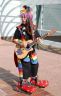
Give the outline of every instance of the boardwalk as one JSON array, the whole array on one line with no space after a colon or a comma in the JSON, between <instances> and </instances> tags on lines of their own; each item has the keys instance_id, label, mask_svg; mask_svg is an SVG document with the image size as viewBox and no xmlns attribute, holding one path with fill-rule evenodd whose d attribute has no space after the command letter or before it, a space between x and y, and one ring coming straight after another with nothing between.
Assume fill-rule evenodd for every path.
<instances>
[{"instance_id":1,"label":"boardwalk","mask_svg":"<svg viewBox=\"0 0 61 96\"><path fill-rule=\"evenodd\" d=\"M9 42L0 40L0 96L61 96L61 73L60 75L61 71L61 55L53 53L46 51L41 50L37 51L38 58L40 65L39 63L39 68L38 75L39 79L47 79L49 82L49 86L47 88L43 89L37 88L38 91L35 91L37 92L30 95L26 93L21 92L17 92L13 89L15 89L15 84L16 86L15 82L17 82L18 78L18 71L14 64L13 55L14 50L15 46L14 44Z\"/></svg>"}]
</instances>

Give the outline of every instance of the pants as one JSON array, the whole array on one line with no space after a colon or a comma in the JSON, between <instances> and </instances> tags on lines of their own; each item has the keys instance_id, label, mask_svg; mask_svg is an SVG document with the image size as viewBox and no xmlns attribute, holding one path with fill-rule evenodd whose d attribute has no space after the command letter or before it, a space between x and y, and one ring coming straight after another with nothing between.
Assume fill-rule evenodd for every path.
<instances>
[{"instance_id":1,"label":"pants","mask_svg":"<svg viewBox=\"0 0 61 96\"><path fill-rule=\"evenodd\" d=\"M24 59L20 60L18 60L18 67L19 73L19 77L23 79L28 79L30 77L35 77L37 74L38 70L38 66L39 64L38 63L37 56L35 52L36 51L33 51L29 53Z\"/></svg>"}]
</instances>

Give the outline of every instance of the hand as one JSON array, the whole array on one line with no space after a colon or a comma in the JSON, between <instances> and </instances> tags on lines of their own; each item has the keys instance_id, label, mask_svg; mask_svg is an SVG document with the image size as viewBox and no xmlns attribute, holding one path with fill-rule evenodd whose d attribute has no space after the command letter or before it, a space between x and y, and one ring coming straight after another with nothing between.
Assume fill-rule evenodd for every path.
<instances>
[{"instance_id":1,"label":"hand","mask_svg":"<svg viewBox=\"0 0 61 96\"><path fill-rule=\"evenodd\" d=\"M38 37L37 40L37 41L39 44L43 42L43 37L42 39Z\"/></svg>"},{"instance_id":2,"label":"hand","mask_svg":"<svg viewBox=\"0 0 61 96\"><path fill-rule=\"evenodd\" d=\"M23 41L24 48L25 47L27 47L27 44L30 44L34 41L30 40L27 40L29 41Z\"/></svg>"},{"instance_id":3,"label":"hand","mask_svg":"<svg viewBox=\"0 0 61 96\"><path fill-rule=\"evenodd\" d=\"M27 43L28 44L32 43L34 41L32 40L28 40Z\"/></svg>"}]
</instances>

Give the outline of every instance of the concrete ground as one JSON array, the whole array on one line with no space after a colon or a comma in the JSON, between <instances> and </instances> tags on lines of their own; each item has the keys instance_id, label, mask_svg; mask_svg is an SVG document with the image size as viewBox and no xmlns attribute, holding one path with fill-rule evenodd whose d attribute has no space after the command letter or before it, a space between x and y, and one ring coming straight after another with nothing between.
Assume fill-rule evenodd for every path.
<instances>
[{"instance_id":1,"label":"concrete ground","mask_svg":"<svg viewBox=\"0 0 61 96\"><path fill-rule=\"evenodd\" d=\"M39 66L38 75L39 79L45 79L49 81L49 86L46 88L45 89L37 88L38 91L35 93L30 95L26 93L21 92L17 92L14 90L16 83L18 79L18 71L14 64L13 54L14 52L15 45L13 43L2 40L0 40L0 96L61 96L61 55L59 54L57 54L46 51L41 50L37 51L38 58L39 62Z\"/></svg>"}]
</instances>

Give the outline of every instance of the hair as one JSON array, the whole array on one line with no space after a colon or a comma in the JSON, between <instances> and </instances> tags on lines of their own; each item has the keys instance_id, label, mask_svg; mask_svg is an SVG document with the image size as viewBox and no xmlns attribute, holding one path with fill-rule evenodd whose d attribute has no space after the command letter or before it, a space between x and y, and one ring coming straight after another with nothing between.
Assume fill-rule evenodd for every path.
<instances>
[{"instance_id":1,"label":"hair","mask_svg":"<svg viewBox=\"0 0 61 96\"><path fill-rule=\"evenodd\" d=\"M21 12L20 16L21 18L26 17L27 18L26 22L27 28L26 26L27 31L31 36L32 32L32 24L31 23L33 18L33 14L31 13L32 9L32 8L26 5L23 6L24 10L26 10L26 12Z\"/></svg>"},{"instance_id":2,"label":"hair","mask_svg":"<svg viewBox=\"0 0 61 96\"><path fill-rule=\"evenodd\" d=\"M28 7L30 6L25 5L23 7L25 11L26 9L26 12L21 12L20 15L21 19L23 17L25 17L30 20L32 20L33 16L32 12L31 14L32 8Z\"/></svg>"}]
</instances>

